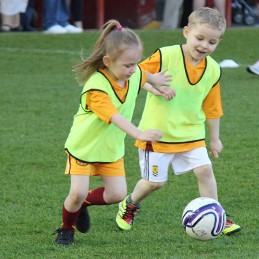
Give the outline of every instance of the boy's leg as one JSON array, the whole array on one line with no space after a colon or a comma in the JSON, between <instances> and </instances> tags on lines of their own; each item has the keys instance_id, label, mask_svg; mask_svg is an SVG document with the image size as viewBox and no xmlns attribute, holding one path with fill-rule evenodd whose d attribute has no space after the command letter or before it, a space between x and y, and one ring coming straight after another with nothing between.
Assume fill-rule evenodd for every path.
<instances>
[{"instance_id":1,"label":"boy's leg","mask_svg":"<svg viewBox=\"0 0 259 259\"><path fill-rule=\"evenodd\" d=\"M149 152L150 151L139 150L139 160L141 172L142 179L138 181L131 195L127 196L119 205L119 210L116 217L116 222L119 227L124 230L131 230L135 216L140 207L140 202L154 191L160 189L167 181L167 176L168 168L170 161L170 155L161 153Z\"/></svg>"},{"instance_id":2,"label":"boy's leg","mask_svg":"<svg viewBox=\"0 0 259 259\"><path fill-rule=\"evenodd\" d=\"M155 182L149 181L145 179L140 179L142 180L139 180L134 188L133 192L131 194L131 202L134 203L141 203L142 201L143 200L154 191L159 189L167 183L165 182Z\"/></svg>"},{"instance_id":3,"label":"boy's leg","mask_svg":"<svg viewBox=\"0 0 259 259\"><path fill-rule=\"evenodd\" d=\"M201 197L209 197L218 200L216 180L214 176L213 170L211 165L205 165L198 167L193 170L197 178L199 191ZM227 218L226 225L223 231L224 234L229 235L233 234L241 230L241 227L233 222Z\"/></svg>"},{"instance_id":4,"label":"boy's leg","mask_svg":"<svg viewBox=\"0 0 259 259\"><path fill-rule=\"evenodd\" d=\"M217 195L217 188L216 181L214 176L213 171L211 166L204 166L194 169L194 172L198 180L199 191L201 197L209 197L218 200ZM226 225L223 231L224 234L229 235L233 234L241 230L241 227L233 222L227 218Z\"/></svg>"},{"instance_id":5,"label":"boy's leg","mask_svg":"<svg viewBox=\"0 0 259 259\"><path fill-rule=\"evenodd\" d=\"M215 176L214 178L213 170L211 165L204 165L199 167L198 167L193 170L196 177L197 177L199 192L201 197L207 197L212 198L216 200L218 200L217 190L217 186Z\"/></svg>"}]
</instances>

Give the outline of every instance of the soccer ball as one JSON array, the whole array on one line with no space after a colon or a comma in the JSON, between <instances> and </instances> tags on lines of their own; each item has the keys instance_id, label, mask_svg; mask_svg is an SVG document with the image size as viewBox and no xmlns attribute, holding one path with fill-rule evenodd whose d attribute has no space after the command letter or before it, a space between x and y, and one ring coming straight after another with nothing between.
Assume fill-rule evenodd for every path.
<instances>
[{"instance_id":1,"label":"soccer ball","mask_svg":"<svg viewBox=\"0 0 259 259\"><path fill-rule=\"evenodd\" d=\"M188 203L183 212L182 217L182 224L186 232L190 237L204 241L213 239L219 236L222 232L225 226L226 222L226 215L225 211L219 202L211 198L205 197L200 197L195 199Z\"/></svg>"}]
</instances>

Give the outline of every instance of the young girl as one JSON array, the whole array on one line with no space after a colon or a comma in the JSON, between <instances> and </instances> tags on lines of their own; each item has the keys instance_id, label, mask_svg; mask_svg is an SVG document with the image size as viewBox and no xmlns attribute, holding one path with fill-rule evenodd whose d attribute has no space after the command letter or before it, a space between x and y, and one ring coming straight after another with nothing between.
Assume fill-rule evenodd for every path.
<instances>
[{"instance_id":1,"label":"young girl","mask_svg":"<svg viewBox=\"0 0 259 259\"><path fill-rule=\"evenodd\" d=\"M139 65L153 74L166 67L173 77L171 85L176 91L176 97L170 102L166 102L158 96L153 96L148 93L147 98L139 128L143 130L150 128L159 128L164 133L159 142L136 141L136 145L139 149L139 160L142 178L136 185L132 193L122 201L115 221L122 230L130 230L135 216L143 200L154 191L159 189L166 184L168 177L168 167L172 166L175 174L179 175L190 171L194 172L197 179L200 196L218 199L217 186L211 162L205 145L205 123L207 124L210 137L210 151L216 159L223 148L220 138L220 118L223 114L220 92L220 81L221 71L218 64L210 55L215 51L223 36L226 26L225 18L215 9L205 7L196 10L189 16L188 25L183 28L183 35L186 40L185 44L164 47L159 49ZM228 219L223 233L229 235L238 231L242 228Z\"/></svg>"},{"instance_id":2,"label":"young girl","mask_svg":"<svg viewBox=\"0 0 259 259\"><path fill-rule=\"evenodd\" d=\"M153 129L141 131L130 122L133 114L136 98L140 89L147 80L153 87L148 86L146 90L162 96L169 100L174 96L174 92L168 86L167 82L171 80L170 76L164 74L165 71L152 75L141 70L137 65L142 55L142 45L140 39L131 29L123 28L116 20L111 20L104 25L103 31L98 40L91 56L74 68L79 78L82 77L82 82L84 86L81 97L81 102L70 132L65 144L65 149L68 156L65 174L69 174L71 178L71 184L69 193L63 205L62 226L54 232L57 233L56 244L68 245L73 242L75 229L75 225L80 232L85 233L89 228L89 218L87 206L92 205L106 205L120 202L127 194L123 156L124 156L124 141L126 134L142 141L157 141L162 137L162 133L158 130ZM101 175L104 186L93 190L89 191L89 178L96 175Z\"/></svg>"}]
</instances>

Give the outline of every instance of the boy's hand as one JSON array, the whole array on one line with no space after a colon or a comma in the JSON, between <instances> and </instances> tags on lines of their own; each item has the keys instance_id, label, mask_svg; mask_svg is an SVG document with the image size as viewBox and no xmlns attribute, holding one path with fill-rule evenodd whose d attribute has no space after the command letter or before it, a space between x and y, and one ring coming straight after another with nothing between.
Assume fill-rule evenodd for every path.
<instances>
[{"instance_id":1,"label":"boy's hand","mask_svg":"<svg viewBox=\"0 0 259 259\"><path fill-rule=\"evenodd\" d=\"M160 91L157 91L157 90L153 88L151 92L155 95L158 96L162 96L168 101L172 100L176 95L176 90L175 90L171 88L166 86L162 86L161 88L160 86Z\"/></svg>"},{"instance_id":2,"label":"boy's hand","mask_svg":"<svg viewBox=\"0 0 259 259\"><path fill-rule=\"evenodd\" d=\"M172 75L168 74L164 74L168 71L168 69L164 69L164 70L158 73L154 74L147 73L148 77L148 83L145 84L144 89L145 89L150 92L157 96L163 96L168 102L176 96L176 91L170 87L170 83L172 80Z\"/></svg>"},{"instance_id":3,"label":"boy's hand","mask_svg":"<svg viewBox=\"0 0 259 259\"><path fill-rule=\"evenodd\" d=\"M163 86L170 86L169 82L173 81L172 80L172 75L168 74L164 74L168 71L168 69L164 69L164 70L158 73L154 74L152 74L148 73L148 83L150 83L157 91L161 92L160 88Z\"/></svg>"},{"instance_id":4,"label":"boy's hand","mask_svg":"<svg viewBox=\"0 0 259 259\"><path fill-rule=\"evenodd\" d=\"M222 151L223 147L222 143L220 139L214 139L216 140L211 140L210 143L210 151L211 149L210 153L214 158L218 158L219 157L219 153Z\"/></svg>"}]
</instances>

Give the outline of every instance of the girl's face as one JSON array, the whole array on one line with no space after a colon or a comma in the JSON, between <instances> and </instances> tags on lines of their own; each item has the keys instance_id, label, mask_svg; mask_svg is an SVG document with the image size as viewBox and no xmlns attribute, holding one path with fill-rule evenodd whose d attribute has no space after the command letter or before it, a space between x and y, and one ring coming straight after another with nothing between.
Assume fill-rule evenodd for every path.
<instances>
[{"instance_id":1,"label":"girl's face","mask_svg":"<svg viewBox=\"0 0 259 259\"><path fill-rule=\"evenodd\" d=\"M222 36L222 31L221 31L206 24L198 24L191 27L192 28L186 26L183 30L183 34L186 39L186 43L183 47L184 53L190 62L194 64L198 64L202 59L211 54L214 52L220 41L220 37Z\"/></svg>"},{"instance_id":2,"label":"girl's face","mask_svg":"<svg viewBox=\"0 0 259 259\"><path fill-rule=\"evenodd\" d=\"M109 74L119 85L124 85L127 80L131 77L136 70L137 65L141 59L142 53L142 49L138 47L134 46L135 47L129 47L125 49L122 53L116 60L112 61L109 56L105 56L103 60Z\"/></svg>"}]
</instances>

